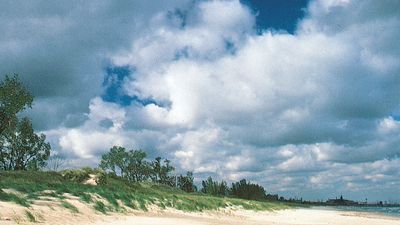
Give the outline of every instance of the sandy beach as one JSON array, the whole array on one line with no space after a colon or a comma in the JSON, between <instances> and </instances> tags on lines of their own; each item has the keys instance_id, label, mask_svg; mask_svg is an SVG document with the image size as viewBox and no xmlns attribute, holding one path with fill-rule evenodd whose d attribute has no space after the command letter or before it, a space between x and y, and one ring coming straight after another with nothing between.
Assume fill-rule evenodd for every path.
<instances>
[{"instance_id":1,"label":"sandy beach","mask_svg":"<svg viewBox=\"0 0 400 225\"><path fill-rule=\"evenodd\" d=\"M285 225L315 224L346 225L353 225L358 224L371 225L400 224L400 219L391 217L368 213L350 212L344 212L325 210L303 209L293 209L289 210L284 210L273 212L259 212L240 210L233 212L229 215L225 215L216 213L205 213L199 214L193 213L189 214L172 212L168 212L151 215L151 214L145 215L129 216L118 218L108 218L103 221L94 222L97 225L122 225L141 224L145 225L156 224L160 224L171 225L176 224L181 225L185 224L200 225L211 224L209 225L226 224L230 224L237 225L241 224L256 225L266 224Z\"/></svg>"},{"instance_id":2,"label":"sandy beach","mask_svg":"<svg viewBox=\"0 0 400 225\"><path fill-rule=\"evenodd\" d=\"M303 208L273 211L252 211L235 208L216 211L197 212L195 213L184 212L173 209L160 210L156 208L152 209L150 208L148 212L138 211L129 211L122 213L110 213L106 215L96 212L91 208L77 200L72 200L74 204L78 207L80 213L74 213L64 208L59 207L56 203L54 205L44 204L37 202L33 206L26 208L12 203L0 202L0 224L4 225L27 224L35 224L28 220L25 213L28 211L34 215L36 219L36 223L47 225L84 225L88 224L99 225L148 225L152 224L169 225L182 225L186 224L197 225L231 224L236 225L242 224L255 225L268 224L283 225L318 224L341 225L354 225L358 224L371 225L400 225L400 218L386 216L379 214L359 212L339 211L321 209Z\"/></svg>"},{"instance_id":3,"label":"sandy beach","mask_svg":"<svg viewBox=\"0 0 400 225\"><path fill-rule=\"evenodd\" d=\"M353 225L358 224L371 225L400 224L400 219L392 217L388 217L376 214L353 212L342 212L326 210L302 209L292 209L290 210L284 210L273 212L259 212L239 210L229 215L215 214L211 213L199 214L186 214L167 212L161 214L129 216L118 218L108 218L103 221L94 222L97 225L120 225L141 224L145 225L156 224L160 224L171 225L176 224L181 225L185 224L200 225L211 224L209 225L226 224L230 224L237 225L241 224L256 225L266 224L285 225L327 224L334 225Z\"/></svg>"}]
</instances>

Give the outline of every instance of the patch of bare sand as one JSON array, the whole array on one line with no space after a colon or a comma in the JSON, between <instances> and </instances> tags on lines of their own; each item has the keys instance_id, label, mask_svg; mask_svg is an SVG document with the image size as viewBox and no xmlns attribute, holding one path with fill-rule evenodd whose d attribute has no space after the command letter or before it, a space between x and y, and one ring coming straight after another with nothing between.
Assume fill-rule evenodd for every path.
<instances>
[{"instance_id":1,"label":"patch of bare sand","mask_svg":"<svg viewBox=\"0 0 400 225\"><path fill-rule=\"evenodd\" d=\"M97 181L95 180L97 180L97 176L94 174L89 174L89 178L85 181L84 180L83 184L93 185L97 185Z\"/></svg>"}]
</instances>

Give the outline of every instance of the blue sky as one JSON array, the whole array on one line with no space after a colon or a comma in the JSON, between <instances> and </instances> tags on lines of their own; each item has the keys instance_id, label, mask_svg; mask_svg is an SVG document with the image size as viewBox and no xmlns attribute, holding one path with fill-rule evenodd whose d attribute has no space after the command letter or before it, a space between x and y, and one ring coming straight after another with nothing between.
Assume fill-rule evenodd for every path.
<instances>
[{"instance_id":1,"label":"blue sky","mask_svg":"<svg viewBox=\"0 0 400 225\"><path fill-rule=\"evenodd\" d=\"M263 30L268 29L283 30L290 33L294 32L298 21L303 18L307 8L308 0L292 0L288 1L270 0L265 1L261 0L241 0L242 3L247 5L257 14L256 19L257 29Z\"/></svg>"},{"instance_id":2,"label":"blue sky","mask_svg":"<svg viewBox=\"0 0 400 225\"><path fill-rule=\"evenodd\" d=\"M165 0L155 1L138 1L66 1L62 4L49 1L3 2L0 24L3 34L0 38L0 78L7 73L19 73L24 82L36 97L34 107L25 113L32 118L36 130L45 133L56 154L66 155L69 167L96 166L101 155L114 145L121 145L134 149L145 149L151 157L160 156L171 159L177 167L177 172L194 171L198 183L209 175L232 182L245 178L263 185L268 192L291 197L297 196L306 199L324 199L340 196L361 200L399 200L400 170L400 92L400 48L398 44L400 29L399 1L349 0L273 1L228 0L218 1Z\"/></svg>"}]
</instances>

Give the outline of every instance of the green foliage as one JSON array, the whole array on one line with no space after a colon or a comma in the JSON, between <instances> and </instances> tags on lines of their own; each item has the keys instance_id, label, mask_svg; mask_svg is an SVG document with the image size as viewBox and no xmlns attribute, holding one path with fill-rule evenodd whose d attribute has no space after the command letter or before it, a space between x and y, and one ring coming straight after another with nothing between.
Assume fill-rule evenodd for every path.
<instances>
[{"instance_id":1,"label":"green foliage","mask_svg":"<svg viewBox=\"0 0 400 225\"><path fill-rule=\"evenodd\" d=\"M257 184L253 184L249 182L248 181L247 183L245 179L243 179L238 182L232 184L231 193L231 195L238 198L254 200L264 200L266 199L266 195L265 191L263 187Z\"/></svg>"},{"instance_id":2,"label":"green foliage","mask_svg":"<svg viewBox=\"0 0 400 225\"><path fill-rule=\"evenodd\" d=\"M105 185L107 184L109 177L108 179L109 175L107 173L102 170L98 170L97 174L96 175L96 183L99 185Z\"/></svg>"},{"instance_id":3,"label":"green foliage","mask_svg":"<svg viewBox=\"0 0 400 225\"><path fill-rule=\"evenodd\" d=\"M84 192L78 194L80 198L83 202L90 203L93 201L93 200L90 194L88 194Z\"/></svg>"},{"instance_id":4,"label":"green foliage","mask_svg":"<svg viewBox=\"0 0 400 225\"><path fill-rule=\"evenodd\" d=\"M139 182L144 181L149 179L151 173L151 169L150 165L145 159L147 155L144 151L140 150L131 150L127 153L127 157L126 159L128 163L127 164L127 179L134 182Z\"/></svg>"},{"instance_id":5,"label":"green foliage","mask_svg":"<svg viewBox=\"0 0 400 225\"><path fill-rule=\"evenodd\" d=\"M44 134L38 135L34 132L30 121L27 117L19 119L16 114L27 107L31 107L33 98L29 92L24 88L17 75L12 78L6 76L5 80L0 83L0 169L7 170L38 170L46 166L46 160L49 158L51 147L49 143L45 141L46 138Z\"/></svg>"},{"instance_id":6,"label":"green foliage","mask_svg":"<svg viewBox=\"0 0 400 225\"><path fill-rule=\"evenodd\" d=\"M113 174L117 176L118 175L132 182L139 182L151 180L155 182L171 186L175 186L175 179L169 175L175 168L171 165L169 160L165 159L162 164L160 156L154 160L156 161L150 162L146 160L147 153L141 150L127 150L123 147L115 146L110 149L110 151L102 155L102 158L99 167L105 171L109 171ZM102 178L107 178L103 176Z\"/></svg>"},{"instance_id":7,"label":"green foliage","mask_svg":"<svg viewBox=\"0 0 400 225\"><path fill-rule=\"evenodd\" d=\"M161 157L157 157L151 164L151 171L152 169L151 176L151 180L154 182L166 185L173 187L175 187L175 177L170 176L169 174L175 170L175 169L171 164L170 160L167 159L166 158L162 164Z\"/></svg>"},{"instance_id":8,"label":"green foliage","mask_svg":"<svg viewBox=\"0 0 400 225\"><path fill-rule=\"evenodd\" d=\"M19 196L15 194L9 193L5 193L4 191L0 190L0 200L3 201L9 202L13 202L20 205L25 207L29 207L30 205L26 198Z\"/></svg>"},{"instance_id":9,"label":"green foliage","mask_svg":"<svg viewBox=\"0 0 400 225\"><path fill-rule=\"evenodd\" d=\"M122 177L126 177L127 163L128 165L127 158L128 158L126 149L124 147L114 146L113 146L108 153L102 155L102 158L99 167L103 169L104 170L110 170L115 174L120 173Z\"/></svg>"},{"instance_id":10,"label":"green foliage","mask_svg":"<svg viewBox=\"0 0 400 225\"><path fill-rule=\"evenodd\" d=\"M124 147L115 146L110 149L109 153L103 154L99 167L106 171L111 171L114 175L120 174L121 177L125 178L130 181L137 182L142 181L148 179L150 173L150 169L149 165L147 161L145 161L146 153L140 150L131 150L127 151Z\"/></svg>"},{"instance_id":11,"label":"green foliage","mask_svg":"<svg viewBox=\"0 0 400 225\"><path fill-rule=\"evenodd\" d=\"M96 201L94 207L94 209L104 214L106 214L107 210L107 209L106 205L102 202L100 201Z\"/></svg>"},{"instance_id":12,"label":"green foliage","mask_svg":"<svg viewBox=\"0 0 400 225\"><path fill-rule=\"evenodd\" d=\"M90 177L89 175L91 171L90 171L83 169L68 169L63 171L62 170L61 175L62 175L64 179L70 181L80 183L86 180Z\"/></svg>"},{"instance_id":13,"label":"green foliage","mask_svg":"<svg viewBox=\"0 0 400 225\"><path fill-rule=\"evenodd\" d=\"M227 196L229 189L226 182L224 181L220 181L222 182L215 181L210 177L208 177L208 179L204 181L202 181L202 187L201 192L215 196L219 196L224 197L222 196Z\"/></svg>"},{"instance_id":14,"label":"green foliage","mask_svg":"<svg viewBox=\"0 0 400 225\"><path fill-rule=\"evenodd\" d=\"M45 135L43 134L39 135L35 134L31 123L28 118L24 117L21 121L18 121L16 125L9 129L0 137L2 141L3 145L0 152L0 166L5 170L38 170L46 165L46 161L50 154L51 149L50 144L45 142Z\"/></svg>"},{"instance_id":15,"label":"green foliage","mask_svg":"<svg viewBox=\"0 0 400 225\"><path fill-rule=\"evenodd\" d=\"M194 180L193 173L189 171L188 171L186 175L187 176L180 175L178 178L178 188L186 192L193 192L197 191L197 187L194 184Z\"/></svg>"},{"instance_id":16,"label":"green foliage","mask_svg":"<svg viewBox=\"0 0 400 225\"><path fill-rule=\"evenodd\" d=\"M17 114L28 107L31 107L33 99L33 96L28 92L20 81L18 75L14 74L13 78L7 75L6 74L5 80L0 83L0 135L5 131L12 121L15 120Z\"/></svg>"}]
</instances>

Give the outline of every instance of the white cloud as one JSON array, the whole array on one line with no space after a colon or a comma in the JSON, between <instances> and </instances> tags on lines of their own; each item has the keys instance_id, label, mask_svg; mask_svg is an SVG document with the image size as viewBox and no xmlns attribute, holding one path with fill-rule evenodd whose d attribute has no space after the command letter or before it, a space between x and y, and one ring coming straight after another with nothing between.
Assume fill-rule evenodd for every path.
<instances>
[{"instance_id":1,"label":"white cloud","mask_svg":"<svg viewBox=\"0 0 400 225\"><path fill-rule=\"evenodd\" d=\"M180 129L174 139L177 147L173 150L181 165L186 169L190 164L202 172L214 172L229 179L236 178L238 174L245 174L259 180L262 173L269 174L271 167L288 176L294 176L286 186L279 186L278 190L293 189L300 180L306 183L309 176L312 184L318 181L332 183L320 178L318 174L333 176L338 163L346 168L354 163L356 169L362 162L367 167L387 157L390 162L396 159L400 151L397 144L399 140L397 122L389 116L399 107L398 91L399 59L400 52L396 45L400 23L399 15L391 9L393 2L379 8L374 1L316 1L311 3L307 18L300 22L294 35L267 31L260 35L253 33L254 20L248 18L248 13L232 13L241 9L237 1L229 2L203 2L191 18L194 23L189 23L182 29L164 23L154 24L150 32L136 41L128 59L122 55L113 56L116 64L127 64L136 68L137 72L127 86L127 92L172 103L162 111L163 121L170 121L170 128L179 124ZM227 36L240 38L232 38L235 48L234 53L222 42ZM226 13L221 21L213 19L218 7ZM212 135L215 129L219 129L218 139L204 140L204 134ZM247 174L249 161L255 166L256 171ZM344 180L352 180L349 184L358 184L343 171ZM389 138L382 134L390 131L397 135ZM176 57L176 52L185 51L184 57ZM340 183L340 177L331 182ZM244 150L248 150L251 154L243 154ZM289 173L301 174L302 178Z\"/></svg>"},{"instance_id":2,"label":"white cloud","mask_svg":"<svg viewBox=\"0 0 400 225\"><path fill-rule=\"evenodd\" d=\"M156 102L144 106L136 103L126 106L105 102L91 93L86 120L72 128L61 127L47 132L50 138L65 152L72 151L77 157L94 159L115 144L138 148L149 148L151 155L158 154L171 158L176 162L179 170L194 170L201 178L211 174L229 181L247 178L265 185L269 191L313 197L317 193L325 197L332 193L347 192L360 199L364 197L351 190L367 190L381 198L385 193L390 197L398 196L398 192L389 191L398 183L399 174L398 165L400 150L400 126L394 115L400 107L399 91L400 49L397 44L400 30L400 18L397 1L354 1L311 1L306 19L301 20L294 34L278 33L269 30L259 35L254 31L255 17L248 8L237 1L209 1L193 3L192 8L185 8L185 18L171 11L165 12L158 9L154 11L146 26L124 40L124 44L104 53L117 66L127 65L134 70L129 78L124 80L124 94L143 99L151 99ZM130 32L136 31L135 27L125 26Z\"/></svg>"}]
</instances>

